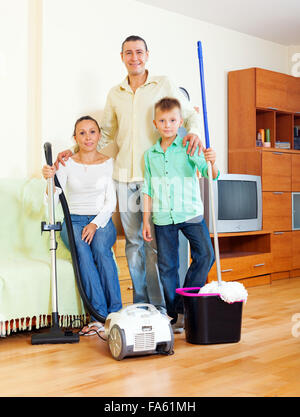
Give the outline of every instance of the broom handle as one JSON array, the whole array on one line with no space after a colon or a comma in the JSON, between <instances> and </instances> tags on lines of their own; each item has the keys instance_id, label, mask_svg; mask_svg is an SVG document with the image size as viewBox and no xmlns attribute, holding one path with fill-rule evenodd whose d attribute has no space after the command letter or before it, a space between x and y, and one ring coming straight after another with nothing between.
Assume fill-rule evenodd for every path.
<instances>
[{"instance_id":1,"label":"broom handle","mask_svg":"<svg viewBox=\"0 0 300 417\"><path fill-rule=\"evenodd\" d=\"M216 227L215 212L214 203L213 186L212 169L211 162L209 162L208 165L209 190L209 196L211 204L211 211L213 227L214 237L214 244L216 263L218 283L221 284L222 282L221 275L220 258L219 249L218 236ZM201 41L198 41L198 56L200 73L200 77L202 101L203 115L205 136L206 148L210 148L209 132L208 127L207 113L206 100L206 96L204 78L203 58Z\"/></svg>"}]
</instances>

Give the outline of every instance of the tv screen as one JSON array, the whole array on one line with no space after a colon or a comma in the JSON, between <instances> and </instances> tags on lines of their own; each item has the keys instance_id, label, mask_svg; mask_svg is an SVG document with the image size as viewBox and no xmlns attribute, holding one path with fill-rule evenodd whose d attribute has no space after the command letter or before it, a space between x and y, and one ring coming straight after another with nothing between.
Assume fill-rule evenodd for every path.
<instances>
[{"instance_id":1,"label":"tv screen","mask_svg":"<svg viewBox=\"0 0 300 417\"><path fill-rule=\"evenodd\" d=\"M218 180L218 220L234 220L257 219L257 187L255 182L238 180L234 181L230 180Z\"/></svg>"}]
</instances>

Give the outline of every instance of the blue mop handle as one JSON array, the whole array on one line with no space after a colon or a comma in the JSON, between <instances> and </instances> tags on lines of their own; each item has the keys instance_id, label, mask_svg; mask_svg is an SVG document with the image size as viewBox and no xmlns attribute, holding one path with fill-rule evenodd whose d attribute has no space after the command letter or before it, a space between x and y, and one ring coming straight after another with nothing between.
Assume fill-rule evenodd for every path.
<instances>
[{"instance_id":1,"label":"blue mop handle","mask_svg":"<svg viewBox=\"0 0 300 417\"><path fill-rule=\"evenodd\" d=\"M202 49L202 45L201 41L197 41L198 49L198 55L200 74L201 89L202 95L202 102L203 114L204 124L205 136L206 148L210 148L209 132L208 127L207 113L206 102L206 97L205 88L204 77L203 58Z\"/></svg>"},{"instance_id":2,"label":"blue mop handle","mask_svg":"<svg viewBox=\"0 0 300 417\"><path fill-rule=\"evenodd\" d=\"M209 188L210 192L209 192L211 203L211 209L214 237L215 254L217 274L218 282L220 286L222 282L221 273L220 259L218 238L215 215L214 203L213 188L212 181L213 183L212 174L212 167L210 162L208 165ZM210 144L209 135L207 115L204 76L203 60L202 47L201 41L198 41L198 53L200 73L200 77L202 97L203 116L204 122L205 135L206 149L210 148Z\"/></svg>"}]
</instances>

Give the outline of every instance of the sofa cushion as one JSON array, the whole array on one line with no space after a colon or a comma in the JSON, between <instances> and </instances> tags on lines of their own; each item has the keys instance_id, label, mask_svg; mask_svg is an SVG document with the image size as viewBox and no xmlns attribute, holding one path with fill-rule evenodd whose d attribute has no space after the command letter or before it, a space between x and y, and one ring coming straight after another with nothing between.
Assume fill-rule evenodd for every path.
<instances>
[{"instance_id":1,"label":"sofa cushion","mask_svg":"<svg viewBox=\"0 0 300 417\"><path fill-rule=\"evenodd\" d=\"M50 272L51 260L49 250L49 232L44 232L41 236L41 221L47 221L47 208L44 203L44 194L46 183L43 179L0 179L0 191L1 195L0 216L1 237L0 242L0 334L4 335L15 329L16 320L35 317L37 321L37 327L48 323L39 320L44 316L50 315L52 311L50 284ZM70 254L64 245L58 232L56 236L58 247L56 252L57 262L58 310L61 317L68 321L72 318L79 317L85 318L85 310L77 289ZM56 221L62 221L63 217L60 205L56 208ZM10 321L14 322L10 326Z\"/></svg>"}]
</instances>

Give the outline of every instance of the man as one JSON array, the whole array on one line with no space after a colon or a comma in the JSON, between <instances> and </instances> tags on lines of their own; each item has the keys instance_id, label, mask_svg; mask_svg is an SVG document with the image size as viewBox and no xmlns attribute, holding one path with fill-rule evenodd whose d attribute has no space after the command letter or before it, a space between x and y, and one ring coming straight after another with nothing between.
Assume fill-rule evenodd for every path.
<instances>
[{"instance_id":1,"label":"man","mask_svg":"<svg viewBox=\"0 0 300 417\"><path fill-rule=\"evenodd\" d=\"M102 123L102 137L99 143L99 149L103 153L115 157L115 163L113 176L116 183L121 221L124 230L126 241L125 251L134 291L133 303L141 302L150 303L156 306L161 312L165 312L165 302L157 268L157 255L155 238L152 242L145 242L142 235L143 223L143 206L142 189L144 173L144 152L156 142L159 136L153 125L153 112L154 104L160 99L166 96L177 98L181 103L185 127L188 133L183 140L183 147L189 141L188 151L192 156L199 145L199 155L202 148L202 144L199 138L200 132L200 120L196 112L185 98L177 86L164 76L150 76L146 66L149 57L149 53L146 42L138 36L129 36L122 44L121 58L127 70L128 74L124 81L110 90L105 107ZM64 152L58 155L60 161L68 153Z\"/></svg>"}]
</instances>

